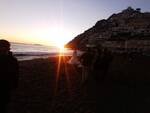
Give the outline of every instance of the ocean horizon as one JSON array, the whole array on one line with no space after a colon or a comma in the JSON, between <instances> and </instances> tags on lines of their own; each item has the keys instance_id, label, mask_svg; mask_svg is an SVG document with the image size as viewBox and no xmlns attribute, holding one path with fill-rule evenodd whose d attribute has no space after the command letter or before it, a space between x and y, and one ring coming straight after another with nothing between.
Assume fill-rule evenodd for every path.
<instances>
[{"instance_id":1,"label":"ocean horizon","mask_svg":"<svg viewBox=\"0 0 150 113\"><path fill-rule=\"evenodd\" d=\"M37 44L31 44L19 43L11 42L11 50L16 58L20 61L25 60L30 60L38 58L45 58L58 56L60 52L60 49L58 47L52 46L48 46ZM65 52L64 50L63 55L70 55L68 56L72 55L72 50L70 49L65 48Z\"/></svg>"}]
</instances>

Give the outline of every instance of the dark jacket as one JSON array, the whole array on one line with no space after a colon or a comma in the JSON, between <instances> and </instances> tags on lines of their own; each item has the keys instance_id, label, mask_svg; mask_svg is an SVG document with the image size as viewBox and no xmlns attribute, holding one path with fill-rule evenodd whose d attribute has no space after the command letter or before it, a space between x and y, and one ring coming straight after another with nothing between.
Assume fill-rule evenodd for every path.
<instances>
[{"instance_id":1,"label":"dark jacket","mask_svg":"<svg viewBox=\"0 0 150 113\"><path fill-rule=\"evenodd\" d=\"M85 52L80 58L80 60L83 66L91 66L92 64L93 58L93 54L90 52Z\"/></svg>"},{"instance_id":2,"label":"dark jacket","mask_svg":"<svg viewBox=\"0 0 150 113\"><path fill-rule=\"evenodd\" d=\"M0 88L3 89L3 88L5 89L12 90L10 89L15 89L17 86L18 82L18 78L19 68L17 59L10 53L7 55L0 55Z\"/></svg>"}]
</instances>

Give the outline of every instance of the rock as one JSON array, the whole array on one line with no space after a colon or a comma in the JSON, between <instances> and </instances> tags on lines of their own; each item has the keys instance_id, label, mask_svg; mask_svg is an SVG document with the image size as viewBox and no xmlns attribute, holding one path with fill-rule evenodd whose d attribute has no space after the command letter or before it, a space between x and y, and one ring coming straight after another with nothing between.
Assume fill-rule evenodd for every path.
<instances>
[{"instance_id":1,"label":"rock","mask_svg":"<svg viewBox=\"0 0 150 113\"><path fill-rule=\"evenodd\" d=\"M148 44L149 43L147 46L150 46L150 25L150 13L148 12L143 13L140 8L134 9L132 7L128 7L128 8L117 14L115 14L111 15L108 19L99 20L94 26L84 32L85 33L80 34L77 36L72 40L65 45L66 47L74 49L76 48L80 50L84 50L85 49L87 44L92 43L93 43L96 45L108 46L110 45L108 44L109 42L111 47L112 40L113 41L128 41L132 40L141 41L141 43L144 43L140 40L148 40ZM144 47L146 45L143 45L140 47ZM117 44L116 46L118 47Z\"/></svg>"}]
</instances>

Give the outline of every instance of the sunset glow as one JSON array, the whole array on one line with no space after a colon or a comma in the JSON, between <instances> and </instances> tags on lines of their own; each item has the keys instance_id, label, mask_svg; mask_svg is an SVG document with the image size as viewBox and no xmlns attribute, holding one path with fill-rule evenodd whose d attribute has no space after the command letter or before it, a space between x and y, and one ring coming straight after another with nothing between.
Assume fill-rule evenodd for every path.
<instances>
[{"instance_id":1,"label":"sunset glow","mask_svg":"<svg viewBox=\"0 0 150 113\"><path fill-rule=\"evenodd\" d=\"M52 38L51 38L51 42L56 46L63 49L64 45L68 42L69 42L67 34L68 36L69 32L69 31L66 30L61 28L57 28L53 27L54 28L50 30L49 35L51 37L54 37Z\"/></svg>"},{"instance_id":2,"label":"sunset glow","mask_svg":"<svg viewBox=\"0 0 150 113\"><path fill-rule=\"evenodd\" d=\"M114 12L116 13L121 10L127 8L127 6L133 6L131 7L136 8L141 7L142 11L146 11L150 10L149 3L150 5L150 1L146 0L138 0L135 2L132 0L125 1L123 0L113 0L110 5L109 3L111 2L104 0L71 0L67 1L63 0L55 0L57 1L49 0L15 0L11 1L5 0L1 0L0 3L0 39L7 39L8 41L34 44L53 45L58 47L62 47L63 45L67 43L78 35L82 33L89 28L94 25L97 21L102 19L106 19Z\"/></svg>"},{"instance_id":3,"label":"sunset glow","mask_svg":"<svg viewBox=\"0 0 150 113\"><path fill-rule=\"evenodd\" d=\"M68 30L64 28L63 29L61 25L56 25L58 26L54 25L56 26L52 26L48 28L49 27L42 28L38 28L32 29L34 30L29 29L28 33L26 33L22 31L15 33L16 32L12 33L2 34L1 37L5 37L5 39L9 40L11 42L16 42L27 43L40 44L50 46L52 45L57 47L59 48L63 48L66 43L70 41L69 37L74 37L72 36L71 35L71 31Z\"/></svg>"}]
</instances>

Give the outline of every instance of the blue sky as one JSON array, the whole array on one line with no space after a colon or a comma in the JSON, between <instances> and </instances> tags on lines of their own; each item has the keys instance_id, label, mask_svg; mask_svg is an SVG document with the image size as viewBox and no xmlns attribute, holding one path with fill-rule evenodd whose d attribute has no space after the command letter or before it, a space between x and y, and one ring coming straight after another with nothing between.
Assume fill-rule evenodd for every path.
<instances>
[{"instance_id":1,"label":"blue sky","mask_svg":"<svg viewBox=\"0 0 150 113\"><path fill-rule=\"evenodd\" d=\"M10 41L23 42L31 43L52 44L56 44L54 43L60 44L61 42L65 43L70 40L74 38L77 35L83 32L94 25L98 20L102 19L106 19L111 15L114 13L117 13L121 11L129 6L131 6L134 8L141 8L143 12L148 11L150 11L150 0L0 0L0 38L4 38L10 40Z\"/></svg>"}]
</instances>

